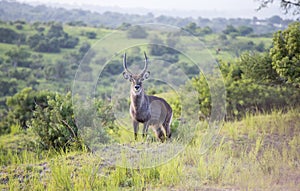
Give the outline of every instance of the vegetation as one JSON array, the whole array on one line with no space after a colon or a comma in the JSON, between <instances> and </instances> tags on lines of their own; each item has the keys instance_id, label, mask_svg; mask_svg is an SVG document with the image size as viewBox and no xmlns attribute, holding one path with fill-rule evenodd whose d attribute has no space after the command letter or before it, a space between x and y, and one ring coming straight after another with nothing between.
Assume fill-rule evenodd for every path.
<instances>
[{"instance_id":1,"label":"vegetation","mask_svg":"<svg viewBox=\"0 0 300 191\"><path fill-rule=\"evenodd\" d=\"M60 22L73 26L95 26L99 27L103 26L112 28L123 27L131 23L159 23L177 26L184 27L190 23L194 23L201 28L201 30L197 29L200 34L212 32L221 32L227 25L231 25L235 27L240 27L244 26L253 28L255 34L270 34L280 29L286 28L288 24L292 21L288 19L283 19L278 16L271 17L266 19L259 19L255 17L252 19L232 18L228 19L222 18L215 18L211 19L199 17L197 18L186 17L188 18L172 17L165 15L155 16L151 13L142 15L117 13L108 11L103 13L93 12L86 10L75 9L71 10L61 8L57 9L52 7L48 7L44 5L34 6L13 1L2 0L0 3L1 10L0 19L6 21L18 21L18 24L14 27L20 27L24 21L29 22L49 22L53 21ZM37 27L37 30L43 31L43 27ZM17 10L22 10L22 14L20 14ZM260 0L263 1L271 1L269 0Z\"/></svg>"},{"instance_id":2,"label":"vegetation","mask_svg":"<svg viewBox=\"0 0 300 191\"><path fill-rule=\"evenodd\" d=\"M148 82L147 93L164 97L170 104L174 112L171 128L173 140L163 144L151 139L151 135L145 139L134 141L130 126L120 122L118 112L128 110L129 99L121 97L118 103L114 102L110 92L121 89L116 82L123 69L121 54L104 49L91 49L96 42L109 33L120 31L92 25L92 20L77 21L64 15L62 22L40 22L43 17L36 18L35 22L19 21L1 21L0 26L0 171L0 190L7 190L158 190L188 190L195 189L218 190L226 189L239 190L297 190L299 183L300 123L299 119L300 97L300 42L300 22L292 22L282 30L275 31L272 38L270 34L276 27L268 28L269 25L259 31L246 22L255 23L255 19L249 21L241 20L239 24L233 24L235 20L225 20L219 29L214 27L219 20L192 19L184 21L180 18L158 17L149 14L145 16L136 16L126 15L120 29L123 33L111 43L100 41L107 47L120 47L129 40L141 46L128 48L128 65L133 67L142 62L142 52L146 51L151 57L152 64L151 74L170 74L172 80L181 82L184 76L175 72L179 70L185 72L190 83L182 83L177 92L165 83L155 79ZM189 34L201 41L215 58L223 79L215 79L202 71L178 50L183 50L185 45L191 46L193 51L200 55L204 54L201 48L185 42ZM210 119L213 105L211 87L218 89L224 83L226 91L226 117L217 133L210 137L211 124ZM168 33L164 31L146 30L140 26L135 26L125 21L131 18L162 21L171 24L181 22L182 30L177 33ZM164 164L144 169L144 164L157 154L153 148L165 147L169 151L176 151L184 138L189 137L186 147ZM83 73L76 76L83 81L83 94L94 78L101 78L93 90L96 97L86 97L88 104L81 104L82 98L74 92L70 92L77 68ZM11 5L23 7L25 20L31 13L39 13L41 9L48 11L53 9L42 6L34 7L13 2L1 1L0 4L8 10ZM79 16L97 14L79 10L69 11L60 8L56 13ZM113 16L115 26L122 14L114 13L104 13L99 18L108 23ZM122 148L137 149L141 161L134 161L134 156L127 157ZM187 93L195 89L195 104ZM140 154L141 148L146 148L150 157ZM111 58L97 57L98 54L115 55ZM186 121L187 116L196 116L196 121ZM147 37L151 40L149 45L141 45ZM103 67L100 74L95 72L99 65ZM9 14L4 12L0 14L3 18ZM127 164L134 164L136 168L130 168ZM269 20L279 20L276 16ZM275 21L281 24L288 21ZM201 150L207 146L206 152ZM208 148L207 142L212 143Z\"/></svg>"},{"instance_id":3,"label":"vegetation","mask_svg":"<svg viewBox=\"0 0 300 191\"><path fill-rule=\"evenodd\" d=\"M115 156L111 156L110 161L102 160L99 156L86 151L76 152L56 152L52 150L44 152L36 149L33 145L34 136L29 132L17 132L0 137L0 161L1 167L0 188L6 190L39 190L43 189L52 190L62 189L77 190L112 190L129 189L138 190L142 189L151 190L167 190L171 189L180 190L200 189L215 190L229 189L240 190L297 190L299 183L299 149L300 145L299 128L299 111L293 109L284 114L280 109L269 114L249 115L238 121L226 122L219 135L217 140L207 153L200 155L199 148L201 144L202 134L199 130L194 139L182 153L164 165L146 169L141 166L137 170L109 165L115 160Z\"/></svg>"}]
</instances>

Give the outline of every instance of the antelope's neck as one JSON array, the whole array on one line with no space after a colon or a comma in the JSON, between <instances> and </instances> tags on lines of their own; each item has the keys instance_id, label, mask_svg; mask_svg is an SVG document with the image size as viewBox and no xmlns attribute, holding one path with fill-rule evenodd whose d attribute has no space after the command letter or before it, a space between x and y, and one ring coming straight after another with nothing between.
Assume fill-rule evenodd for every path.
<instances>
[{"instance_id":1,"label":"antelope's neck","mask_svg":"<svg viewBox=\"0 0 300 191\"><path fill-rule=\"evenodd\" d=\"M146 96L145 95L143 90L141 93L137 95L132 93L131 96L131 101L133 108L137 111L141 109L142 108L143 108L147 107L148 101Z\"/></svg>"}]
</instances>

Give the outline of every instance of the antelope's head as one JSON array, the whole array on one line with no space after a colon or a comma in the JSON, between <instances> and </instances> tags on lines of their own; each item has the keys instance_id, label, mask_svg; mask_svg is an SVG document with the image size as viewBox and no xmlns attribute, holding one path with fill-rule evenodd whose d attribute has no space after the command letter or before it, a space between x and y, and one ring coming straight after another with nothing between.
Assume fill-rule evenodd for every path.
<instances>
[{"instance_id":1,"label":"antelope's head","mask_svg":"<svg viewBox=\"0 0 300 191\"><path fill-rule=\"evenodd\" d=\"M135 95L139 95L143 90L142 82L148 78L151 72L147 71L148 66L148 62L147 57L145 52L144 51L145 61L145 62L143 70L138 74L134 74L129 71L127 67L126 58L126 53L124 54L123 61L123 66L125 71L123 73L123 77L131 82L131 90Z\"/></svg>"}]
</instances>

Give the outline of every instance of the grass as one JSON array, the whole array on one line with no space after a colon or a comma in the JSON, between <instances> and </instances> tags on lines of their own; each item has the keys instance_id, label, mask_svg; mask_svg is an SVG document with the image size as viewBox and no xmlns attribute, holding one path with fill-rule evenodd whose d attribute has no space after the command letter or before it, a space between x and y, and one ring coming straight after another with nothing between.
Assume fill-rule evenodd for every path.
<instances>
[{"instance_id":1,"label":"grass","mask_svg":"<svg viewBox=\"0 0 300 191\"><path fill-rule=\"evenodd\" d=\"M193 141L188 145L184 151L165 164L144 169L142 164L138 164L138 168L134 169L113 165L101 156L84 151L55 152L51 151L40 151L29 143L35 136L29 132L19 132L15 129L14 134L1 136L0 143L0 190L7 190L118 190L122 189L127 190L235 190L298 190L300 173L300 131L299 110L292 109L285 113L281 111L274 111L270 114L248 115L241 121L226 122L213 146L206 153L201 154L199 150L202 140L206 138L201 131L197 131ZM121 163L126 164L129 159L121 158ZM176 143L166 143L166 147L175 144ZM154 142L149 144L158 144Z\"/></svg>"}]
</instances>

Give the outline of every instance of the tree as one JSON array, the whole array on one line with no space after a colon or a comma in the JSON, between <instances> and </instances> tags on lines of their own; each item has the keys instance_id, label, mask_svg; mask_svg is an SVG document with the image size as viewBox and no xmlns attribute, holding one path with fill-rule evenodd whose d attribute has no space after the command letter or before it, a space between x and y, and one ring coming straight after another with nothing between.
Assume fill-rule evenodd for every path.
<instances>
[{"instance_id":1,"label":"tree","mask_svg":"<svg viewBox=\"0 0 300 191\"><path fill-rule=\"evenodd\" d=\"M246 36L252 33L253 33L253 28L246 26L240 26L238 29L240 35L242 36Z\"/></svg>"},{"instance_id":2,"label":"tree","mask_svg":"<svg viewBox=\"0 0 300 191\"><path fill-rule=\"evenodd\" d=\"M276 0L277 3L278 1L280 2L280 6L282 10L283 10L285 14L289 13L289 12L294 14L295 15L299 15L300 13L300 0ZM260 2L260 7L259 5L258 10L262 10L261 9L266 7L270 4L274 3L275 1L273 0L256 0Z\"/></svg>"},{"instance_id":3,"label":"tree","mask_svg":"<svg viewBox=\"0 0 300 191\"><path fill-rule=\"evenodd\" d=\"M10 44L15 42L19 40L19 34L14 31L14 30L6 28L0 28L0 42L3 43L8 43Z\"/></svg>"},{"instance_id":4,"label":"tree","mask_svg":"<svg viewBox=\"0 0 300 191\"><path fill-rule=\"evenodd\" d=\"M280 76L282 78L288 82L294 84L300 84L300 22L295 22L290 25L287 29L283 31L279 31L274 34L273 41L273 47L270 51L270 55L272 60L272 66Z\"/></svg>"},{"instance_id":5,"label":"tree","mask_svg":"<svg viewBox=\"0 0 300 191\"><path fill-rule=\"evenodd\" d=\"M231 25L227 25L226 27L227 28L222 31L224 34L238 33L238 31L235 27Z\"/></svg>"},{"instance_id":6,"label":"tree","mask_svg":"<svg viewBox=\"0 0 300 191\"><path fill-rule=\"evenodd\" d=\"M9 59L15 69L19 64L21 64L28 61L27 59L30 58L31 54L24 48L14 48L5 53L5 55L9 57Z\"/></svg>"},{"instance_id":7,"label":"tree","mask_svg":"<svg viewBox=\"0 0 300 191\"><path fill-rule=\"evenodd\" d=\"M145 38L149 35L148 34L145 30L145 29L140 26L132 26L134 27L130 27L127 33L127 37L130 38Z\"/></svg>"},{"instance_id":8,"label":"tree","mask_svg":"<svg viewBox=\"0 0 300 191\"><path fill-rule=\"evenodd\" d=\"M91 31L92 32L86 32L85 36L86 35L89 39L96 39L97 34L95 32Z\"/></svg>"},{"instance_id":9,"label":"tree","mask_svg":"<svg viewBox=\"0 0 300 191\"><path fill-rule=\"evenodd\" d=\"M259 83L266 84L279 84L281 83L279 75L277 73L272 66L272 61L269 54L267 53L262 54L253 52L246 52L241 55L239 60L237 63L242 72L243 77L249 79L254 80Z\"/></svg>"},{"instance_id":10,"label":"tree","mask_svg":"<svg viewBox=\"0 0 300 191\"><path fill-rule=\"evenodd\" d=\"M193 34L197 33L196 32L197 27L196 23L192 22L190 23L186 26L185 27L184 29Z\"/></svg>"},{"instance_id":11,"label":"tree","mask_svg":"<svg viewBox=\"0 0 300 191\"><path fill-rule=\"evenodd\" d=\"M49 31L48 31L47 35L49 38L53 38L56 37L56 38L60 37L64 37L66 33L63 30L63 28L61 24L55 23L56 24L52 24L50 27Z\"/></svg>"}]
</instances>

